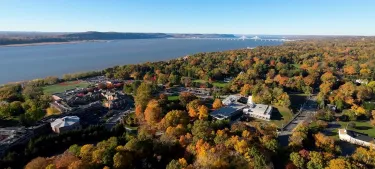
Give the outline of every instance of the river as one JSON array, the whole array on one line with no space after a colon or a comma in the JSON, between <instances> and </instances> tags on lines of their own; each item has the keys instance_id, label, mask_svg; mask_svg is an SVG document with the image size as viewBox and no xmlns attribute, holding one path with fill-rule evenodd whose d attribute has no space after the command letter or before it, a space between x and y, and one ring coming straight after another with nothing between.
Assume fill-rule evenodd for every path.
<instances>
[{"instance_id":1,"label":"river","mask_svg":"<svg viewBox=\"0 0 375 169\"><path fill-rule=\"evenodd\" d=\"M229 40L189 39L145 39L141 40L120 40L105 42L89 42L65 44L26 46L0 46L0 84L46 77L47 76L62 76L63 74L103 69L117 65L133 64L147 62L167 60L201 52L205 52L220 51L243 48L261 46L279 45L283 42L271 41L257 41L249 39L245 40Z\"/></svg>"}]
</instances>

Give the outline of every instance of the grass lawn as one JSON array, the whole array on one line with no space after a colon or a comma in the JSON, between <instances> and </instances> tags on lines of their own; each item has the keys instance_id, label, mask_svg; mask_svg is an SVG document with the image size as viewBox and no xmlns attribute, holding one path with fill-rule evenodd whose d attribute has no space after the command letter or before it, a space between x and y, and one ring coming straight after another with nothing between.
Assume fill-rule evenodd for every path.
<instances>
[{"instance_id":1,"label":"grass lawn","mask_svg":"<svg viewBox=\"0 0 375 169\"><path fill-rule=\"evenodd\" d=\"M197 79L192 81L194 82L201 83L205 83L206 81L207 80Z\"/></svg>"},{"instance_id":2,"label":"grass lawn","mask_svg":"<svg viewBox=\"0 0 375 169\"><path fill-rule=\"evenodd\" d=\"M356 126L355 128L348 127L349 130L351 130L361 133L368 134L370 136L375 138L375 127L372 126L369 121L355 121L353 122L357 125ZM349 122L343 122L339 121L338 123L342 126L339 128L345 128ZM337 132L337 129L336 130Z\"/></svg>"},{"instance_id":3,"label":"grass lawn","mask_svg":"<svg viewBox=\"0 0 375 169\"><path fill-rule=\"evenodd\" d=\"M284 125L291 120L293 116L292 112L288 108L279 106L273 106L274 108L271 120L272 124L273 123L279 127L281 128Z\"/></svg>"},{"instance_id":4,"label":"grass lawn","mask_svg":"<svg viewBox=\"0 0 375 169\"><path fill-rule=\"evenodd\" d=\"M179 96L168 96L168 100L170 101L174 101L179 100Z\"/></svg>"},{"instance_id":5,"label":"grass lawn","mask_svg":"<svg viewBox=\"0 0 375 169\"><path fill-rule=\"evenodd\" d=\"M227 82L219 81L214 81L216 82L212 82L212 85L216 87L222 88L228 85L228 83ZM198 79L192 81L198 83L203 83L208 82L206 80Z\"/></svg>"},{"instance_id":6,"label":"grass lawn","mask_svg":"<svg viewBox=\"0 0 375 169\"><path fill-rule=\"evenodd\" d=\"M89 84L87 82L83 81L68 81L70 82L65 82L57 84L44 87L43 88L44 93L49 94L64 92L64 91L76 88L85 88L89 86Z\"/></svg>"},{"instance_id":7,"label":"grass lawn","mask_svg":"<svg viewBox=\"0 0 375 169\"><path fill-rule=\"evenodd\" d=\"M212 83L212 85L220 88L226 87L228 84L227 82L217 81L216 81Z\"/></svg>"}]
</instances>

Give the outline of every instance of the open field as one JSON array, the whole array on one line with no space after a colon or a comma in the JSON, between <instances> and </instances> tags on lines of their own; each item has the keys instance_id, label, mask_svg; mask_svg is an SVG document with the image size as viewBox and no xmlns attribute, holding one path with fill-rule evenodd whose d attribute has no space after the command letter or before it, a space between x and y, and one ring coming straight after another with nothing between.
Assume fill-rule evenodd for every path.
<instances>
[{"instance_id":1,"label":"open field","mask_svg":"<svg viewBox=\"0 0 375 169\"><path fill-rule=\"evenodd\" d=\"M76 88L85 88L89 86L89 84L87 82L83 81L68 81L70 82L65 82L57 84L44 87L43 88L44 93L49 94L64 92L64 91Z\"/></svg>"}]
</instances>

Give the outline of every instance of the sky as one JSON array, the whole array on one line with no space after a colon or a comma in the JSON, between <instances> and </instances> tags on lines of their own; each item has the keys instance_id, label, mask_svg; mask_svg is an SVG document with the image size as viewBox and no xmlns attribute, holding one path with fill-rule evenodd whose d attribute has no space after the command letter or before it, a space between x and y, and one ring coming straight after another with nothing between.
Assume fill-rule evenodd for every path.
<instances>
[{"instance_id":1,"label":"sky","mask_svg":"<svg viewBox=\"0 0 375 169\"><path fill-rule=\"evenodd\" d=\"M292 35L375 35L375 0L120 0L0 0L0 31L26 31L59 32L105 31L128 32L152 32L175 33L216 33L249 34Z\"/></svg>"}]
</instances>

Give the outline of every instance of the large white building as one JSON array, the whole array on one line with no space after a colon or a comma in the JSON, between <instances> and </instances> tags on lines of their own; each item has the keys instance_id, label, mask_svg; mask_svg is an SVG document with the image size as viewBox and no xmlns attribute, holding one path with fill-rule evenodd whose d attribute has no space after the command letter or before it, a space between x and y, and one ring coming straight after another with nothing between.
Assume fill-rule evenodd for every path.
<instances>
[{"instance_id":1,"label":"large white building","mask_svg":"<svg viewBox=\"0 0 375 169\"><path fill-rule=\"evenodd\" d=\"M51 126L52 130L56 133L60 133L71 130L76 130L81 128L80 121L79 117L75 116L67 116L65 117L56 119L55 121L51 122Z\"/></svg>"},{"instance_id":2,"label":"large white building","mask_svg":"<svg viewBox=\"0 0 375 169\"><path fill-rule=\"evenodd\" d=\"M258 104L253 103L252 98L250 95L247 99L238 95L230 95L222 101L224 107L221 108L211 113L211 116L218 120L227 119L240 114L243 112L245 114L252 117L264 120L270 120L271 118L273 108L270 105Z\"/></svg>"},{"instance_id":3,"label":"large white building","mask_svg":"<svg viewBox=\"0 0 375 169\"><path fill-rule=\"evenodd\" d=\"M244 109L243 108L243 113L252 117L264 120L270 120L271 118L273 108L270 105L258 104L253 103L252 98L252 96L249 96L248 98L247 105L250 106Z\"/></svg>"},{"instance_id":4,"label":"large white building","mask_svg":"<svg viewBox=\"0 0 375 169\"><path fill-rule=\"evenodd\" d=\"M343 141L346 141L353 144L369 147L372 146L374 146L375 141L374 138L367 136L369 135L362 134L357 132L344 129L339 129L339 139Z\"/></svg>"}]
</instances>

